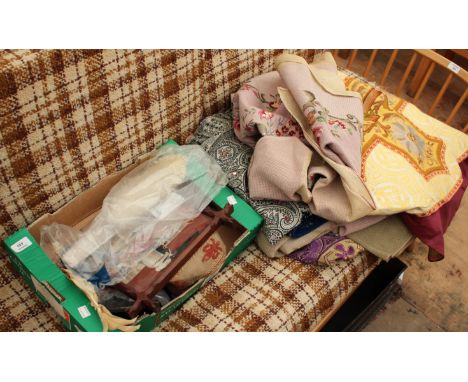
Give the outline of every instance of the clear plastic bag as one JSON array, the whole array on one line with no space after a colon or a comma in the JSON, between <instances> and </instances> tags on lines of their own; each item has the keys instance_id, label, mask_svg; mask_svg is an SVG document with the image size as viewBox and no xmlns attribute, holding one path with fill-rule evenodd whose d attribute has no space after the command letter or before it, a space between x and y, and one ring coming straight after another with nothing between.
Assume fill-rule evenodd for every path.
<instances>
[{"instance_id":1,"label":"clear plastic bag","mask_svg":"<svg viewBox=\"0 0 468 382\"><path fill-rule=\"evenodd\" d=\"M50 243L67 268L97 285L111 285L121 282L127 282L145 266L150 266L158 270L164 268L170 260L171 254L157 249L172 239L188 221L198 216L227 183L227 178L217 163L200 146L194 145L181 146L168 144L155 151L150 158L122 178L111 190L104 200L100 212L88 228L83 232L61 224L54 224L41 228L41 243L46 241Z\"/></svg>"}]
</instances>

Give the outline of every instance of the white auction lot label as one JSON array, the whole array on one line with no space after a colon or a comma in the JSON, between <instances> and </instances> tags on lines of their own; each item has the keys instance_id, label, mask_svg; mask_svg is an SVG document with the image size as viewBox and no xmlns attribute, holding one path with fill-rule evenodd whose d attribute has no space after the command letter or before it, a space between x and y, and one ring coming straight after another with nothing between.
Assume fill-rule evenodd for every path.
<instances>
[{"instance_id":1,"label":"white auction lot label","mask_svg":"<svg viewBox=\"0 0 468 382\"><path fill-rule=\"evenodd\" d=\"M16 242L10 247L15 253L19 253L25 249L32 245L32 244L31 240L27 237L23 237L23 238Z\"/></svg>"},{"instance_id":2,"label":"white auction lot label","mask_svg":"<svg viewBox=\"0 0 468 382\"><path fill-rule=\"evenodd\" d=\"M461 68L456 64L452 62L450 62L447 66L452 72L457 73L459 72Z\"/></svg>"},{"instance_id":3,"label":"white auction lot label","mask_svg":"<svg viewBox=\"0 0 468 382\"><path fill-rule=\"evenodd\" d=\"M78 307L78 311L80 315L82 318L86 318L90 316L91 314L88 309L87 306L83 305L83 306Z\"/></svg>"}]
</instances>

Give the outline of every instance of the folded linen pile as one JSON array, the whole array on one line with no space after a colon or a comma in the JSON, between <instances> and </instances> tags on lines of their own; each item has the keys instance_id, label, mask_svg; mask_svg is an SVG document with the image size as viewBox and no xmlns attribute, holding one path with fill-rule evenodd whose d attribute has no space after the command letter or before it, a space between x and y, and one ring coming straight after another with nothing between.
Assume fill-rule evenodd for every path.
<instances>
[{"instance_id":1,"label":"folded linen pile","mask_svg":"<svg viewBox=\"0 0 468 382\"><path fill-rule=\"evenodd\" d=\"M232 97L233 112L212 116L204 120L191 141L199 143L219 164L228 175L229 185L265 218L265 224L257 239L258 246L270 257L287 255L305 262L324 263L353 256L365 248L386 260L401 253L416 234L433 249L430 260L443 258L443 234L455 213L468 180L468 136L420 112L416 107L378 89L351 73L339 72L331 54L327 52L316 56L310 65L297 55L281 54L275 61L275 71L248 80ZM403 212L402 218L394 215Z\"/></svg>"}]
</instances>

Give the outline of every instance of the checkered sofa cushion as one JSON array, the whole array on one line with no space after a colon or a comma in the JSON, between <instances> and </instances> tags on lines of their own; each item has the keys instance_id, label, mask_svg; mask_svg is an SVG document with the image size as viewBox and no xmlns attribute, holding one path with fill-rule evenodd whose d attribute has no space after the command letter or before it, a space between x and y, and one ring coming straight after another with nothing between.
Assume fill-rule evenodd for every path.
<instances>
[{"instance_id":1,"label":"checkered sofa cushion","mask_svg":"<svg viewBox=\"0 0 468 382\"><path fill-rule=\"evenodd\" d=\"M53 212L104 177L128 166L139 156L148 152L170 138L182 144L204 117L226 108L229 104L229 95L239 87L240 83L258 74L272 70L274 57L283 50L6 50L0 52L0 240L19 228L31 223L46 212ZM0 256L0 330L57 330L59 326L50 310L37 300L12 270L3 252ZM312 270L297 265L290 270L292 280ZM313 50L294 51L311 61ZM341 275L336 275L338 281L351 270L352 264L346 265ZM237 262L229 268L234 272L243 272L241 264ZM304 279L302 292L311 296L311 290L305 291L307 279ZM191 322L186 320L178 326L187 329ZM278 274L285 272L279 262L276 266ZM241 258L249 268L249 256L245 255ZM344 284L343 295L351 288L351 284ZM211 324L202 324L208 329L217 329ZM268 261L255 254L256 261ZM280 327L294 328L299 327L292 324ZM364 276L367 271L363 268L358 271ZM194 328L202 328L193 322Z\"/></svg>"},{"instance_id":2,"label":"checkered sofa cushion","mask_svg":"<svg viewBox=\"0 0 468 382\"><path fill-rule=\"evenodd\" d=\"M157 330L166 331L311 331L316 329L328 313L345 300L350 294L378 264L377 258L369 254L361 254L347 262L336 262L331 266L310 266L288 258L272 259L265 256L256 246L252 245L231 264L217 275L180 309L161 324Z\"/></svg>"}]
</instances>

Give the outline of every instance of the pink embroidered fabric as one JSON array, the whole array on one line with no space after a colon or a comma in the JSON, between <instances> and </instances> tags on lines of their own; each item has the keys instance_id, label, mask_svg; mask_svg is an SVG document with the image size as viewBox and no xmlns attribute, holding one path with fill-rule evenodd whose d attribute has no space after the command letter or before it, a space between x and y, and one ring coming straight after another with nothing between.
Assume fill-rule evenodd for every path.
<instances>
[{"instance_id":1,"label":"pink embroidered fabric","mask_svg":"<svg viewBox=\"0 0 468 382\"><path fill-rule=\"evenodd\" d=\"M343 81L339 78L337 68L332 56L326 53L315 57L313 64L319 72L321 80L327 83L327 89L317 80L306 62L297 61L298 57L285 55L278 66L278 70L255 77L248 81L232 96L233 116L233 127L236 137L242 142L255 148L249 172L249 196L255 200L276 200L297 201L299 197L304 202L308 204L312 213L344 226L352 221L349 217L353 205L338 173L319 155L296 155L294 160L286 160L284 154L290 150L294 141L284 140L284 144L279 143L282 137L297 138L305 144L304 148L308 153L311 146L304 135L301 127L290 113L281 98L279 88L288 89L298 106L302 110L316 141L320 148L321 154L338 163L350 167L359 177L361 164L361 151L363 112L362 101L359 94L346 91ZM373 223L373 219L365 219L356 223L363 228ZM255 147L261 137L274 136L279 140L262 140L263 145ZM286 174L298 176L295 182L286 180L292 177Z\"/></svg>"},{"instance_id":2,"label":"pink embroidered fabric","mask_svg":"<svg viewBox=\"0 0 468 382\"><path fill-rule=\"evenodd\" d=\"M326 156L338 163L346 165L359 174L361 170L361 154L363 111L362 100L357 97L333 94L322 86L316 79L307 65L292 61L279 64L278 71L287 88L297 103L301 108L316 141ZM338 78L337 67L332 57L325 54L317 57L313 64L319 68L331 78ZM340 81L342 85L340 91L345 91L344 83Z\"/></svg>"},{"instance_id":3,"label":"pink embroidered fabric","mask_svg":"<svg viewBox=\"0 0 468 382\"><path fill-rule=\"evenodd\" d=\"M278 72L274 71L253 78L242 85L238 92L232 94L231 99L233 111L233 126L235 134L240 141L254 147L259 138L263 136L296 136L306 143L301 128L286 109L281 100L277 89L284 86Z\"/></svg>"},{"instance_id":4,"label":"pink embroidered fabric","mask_svg":"<svg viewBox=\"0 0 468 382\"><path fill-rule=\"evenodd\" d=\"M277 70L261 75L248 81L231 97L233 108L233 127L236 135L239 140L253 147L261 136L271 135L280 136L296 136L307 144L301 129L299 125L284 106L278 93L278 87L287 88L297 103L301 108L317 143L328 158L352 168L356 173L360 174L363 113L362 100L357 97L333 94L322 86L313 76L308 65L292 61L282 63ZM344 83L339 79L336 64L329 53L316 56L312 65L341 86L340 91L345 92Z\"/></svg>"}]
</instances>

